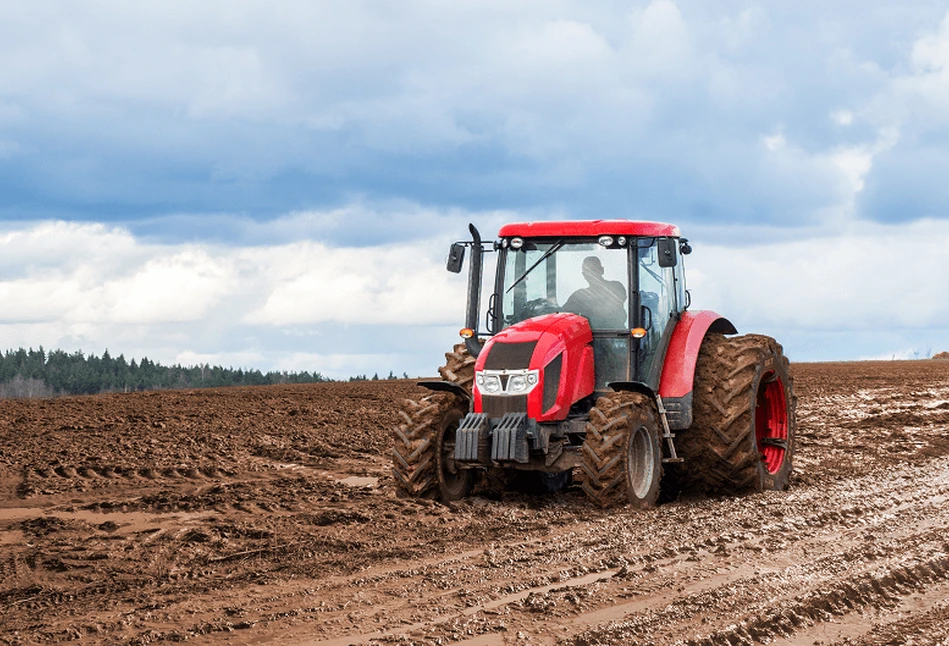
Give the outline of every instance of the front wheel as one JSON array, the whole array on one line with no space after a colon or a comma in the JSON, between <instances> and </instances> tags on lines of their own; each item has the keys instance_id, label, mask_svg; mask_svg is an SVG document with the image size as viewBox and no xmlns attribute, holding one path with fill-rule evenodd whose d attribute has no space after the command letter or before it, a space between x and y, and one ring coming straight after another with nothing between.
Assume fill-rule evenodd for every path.
<instances>
[{"instance_id":1,"label":"front wheel","mask_svg":"<svg viewBox=\"0 0 949 646\"><path fill-rule=\"evenodd\" d=\"M400 413L403 422L393 430L393 474L398 494L409 497L437 498L443 501L458 500L468 495L473 487L476 474L471 469L458 469L454 459L455 430L468 409L459 398L449 393L435 393L418 400L406 400L404 409Z\"/></svg>"},{"instance_id":2,"label":"front wheel","mask_svg":"<svg viewBox=\"0 0 949 646\"><path fill-rule=\"evenodd\" d=\"M662 471L658 413L651 399L640 393L623 392L607 395L597 400L595 407L591 409L582 450L582 486L586 494L603 508L625 502L636 508L649 508L655 506L659 496Z\"/></svg>"}]
</instances>

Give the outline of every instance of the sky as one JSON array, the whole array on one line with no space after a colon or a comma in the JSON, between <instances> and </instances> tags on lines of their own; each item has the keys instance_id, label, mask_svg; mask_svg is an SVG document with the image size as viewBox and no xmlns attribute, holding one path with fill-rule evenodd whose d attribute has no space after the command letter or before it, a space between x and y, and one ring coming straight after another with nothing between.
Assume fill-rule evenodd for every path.
<instances>
[{"instance_id":1,"label":"sky","mask_svg":"<svg viewBox=\"0 0 949 646\"><path fill-rule=\"evenodd\" d=\"M949 93L949 8L943 0L800 2L668 0L421 0L147 1L0 1L0 349L37 346L174 363L317 372L339 379L359 374L434 375L464 322L466 278L443 270L447 247L474 223L489 240L504 222L558 219L632 218L676 223L695 249L686 264L693 309L714 309L746 332L774 335L792 361L920 358L949 349Z\"/></svg>"}]
</instances>

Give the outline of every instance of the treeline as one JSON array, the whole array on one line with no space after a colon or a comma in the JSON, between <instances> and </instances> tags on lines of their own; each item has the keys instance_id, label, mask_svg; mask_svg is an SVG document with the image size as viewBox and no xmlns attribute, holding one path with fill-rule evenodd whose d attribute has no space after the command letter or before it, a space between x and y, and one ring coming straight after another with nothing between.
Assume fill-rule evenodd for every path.
<instances>
[{"instance_id":1,"label":"treeline","mask_svg":"<svg viewBox=\"0 0 949 646\"><path fill-rule=\"evenodd\" d=\"M107 350L99 357L93 354L87 356L80 352L68 353L61 350L45 351L41 346L38 350L28 349L9 350L0 355L0 397L45 397L61 395L77 395L150 390L323 382L332 381L319 373L301 372L283 372L236 369L205 365L185 367L180 365L164 366L147 358L126 360L124 356L112 357Z\"/></svg>"}]
</instances>

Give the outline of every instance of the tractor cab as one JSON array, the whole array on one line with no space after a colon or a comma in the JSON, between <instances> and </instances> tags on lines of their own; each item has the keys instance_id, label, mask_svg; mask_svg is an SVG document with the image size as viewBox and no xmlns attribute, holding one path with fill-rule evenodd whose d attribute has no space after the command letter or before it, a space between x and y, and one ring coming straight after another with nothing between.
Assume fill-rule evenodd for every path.
<instances>
[{"instance_id":1,"label":"tractor cab","mask_svg":"<svg viewBox=\"0 0 949 646\"><path fill-rule=\"evenodd\" d=\"M691 250L674 225L625 221L555 222L511 224L503 226L493 247L499 253L494 288L488 304L484 331L476 331L477 319L467 322L473 339L482 333L493 337L538 317L560 313L573 314L587 320L592 338L595 392L606 392L610 383L637 382L654 392L658 389L664 352L680 314L688 305L681 255ZM481 289L478 263L473 261L469 297L469 312ZM479 343L469 342L469 352L480 354Z\"/></svg>"},{"instance_id":2,"label":"tractor cab","mask_svg":"<svg viewBox=\"0 0 949 646\"><path fill-rule=\"evenodd\" d=\"M623 222L623 226L590 223L586 232L575 222L571 234L556 238L532 236L531 225L510 225L503 230L498 244L499 258L495 292L488 315L495 332L540 315L564 312L581 316L589 322L593 340L596 391L605 391L611 382L639 382L654 390L658 388L662 355L679 314L686 306L685 284L676 227ZM596 229L610 233L597 234Z\"/></svg>"}]
</instances>

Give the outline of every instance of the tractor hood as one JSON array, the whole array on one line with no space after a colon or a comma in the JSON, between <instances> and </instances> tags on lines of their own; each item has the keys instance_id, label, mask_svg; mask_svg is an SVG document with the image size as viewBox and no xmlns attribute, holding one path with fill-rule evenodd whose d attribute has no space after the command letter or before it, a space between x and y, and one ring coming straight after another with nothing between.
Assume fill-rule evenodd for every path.
<instances>
[{"instance_id":1,"label":"tractor hood","mask_svg":"<svg viewBox=\"0 0 949 646\"><path fill-rule=\"evenodd\" d=\"M510 412L523 412L539 422L564 420L572 404L593 392L595 382L593 365L592 334L589 323L584 317L567 313L556 313L532 318L508 327L488 340L479 355L475 367L474 412L483 412L494 418Z\"/></svg>"}]
</instances>

